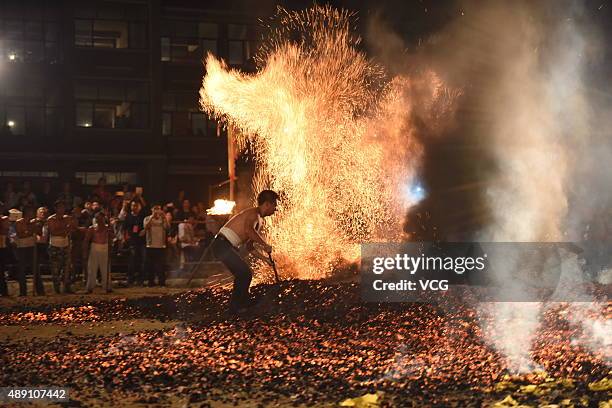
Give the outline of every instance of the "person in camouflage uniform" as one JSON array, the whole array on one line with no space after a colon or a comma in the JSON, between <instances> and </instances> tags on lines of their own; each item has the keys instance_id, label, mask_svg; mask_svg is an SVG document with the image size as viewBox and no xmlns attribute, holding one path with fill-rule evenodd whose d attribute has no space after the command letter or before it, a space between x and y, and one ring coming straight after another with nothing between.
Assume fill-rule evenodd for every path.
<instances>
[{"instance_id":1,"label":"person in camouflage uniform","mask_svg":"<svg viewBox=\"0 0 612 408\"><path fill-rule=\"evenodd\" d=\"M56 212L48 218L49 242L49 259L50 267L53 279L54 291L59 294L62 281L64 286L64 293L73 293L70 287L71 283L70 274L71 270L70 265L71 260L70 251L70 235L76 226L71 217L65 213L65 205L63 201L59 200L55 202Z\"/></svg>"}]
</instances>

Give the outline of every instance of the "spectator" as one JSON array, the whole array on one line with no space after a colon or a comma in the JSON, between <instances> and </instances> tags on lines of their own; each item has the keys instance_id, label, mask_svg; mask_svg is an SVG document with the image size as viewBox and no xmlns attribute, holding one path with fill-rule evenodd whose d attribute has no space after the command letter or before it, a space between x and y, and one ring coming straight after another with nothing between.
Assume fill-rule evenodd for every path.
<instances>
[{"instance_id":1,"label":"spectator","mask_svg":"<svg viewBox=\"0 0 612 408\"><path fill-rule=\"evenodd\" d=\"M183 190L179 190L177 198L174 203L174 207L179 210L182 206L183 202L185 199L185 191Z\"/></svg>"},{"instance_id":2,"label":"spectator","mask_svg":"<svg viewBox=\"0 0 612 408\"><path fill-rule=\"evenodd\" d=\"M19 202L19 198L18 194L14 191L13 184L14 183L8 182L5 187L4 196L4 202L7 209L9 209L16 208Z\"/></svg>"},{"instance_id":3,"label":"spectator","mask_svg":"<svg viewBox=\"0 0 612 408\"><path fill-rule=\"evenodd\" d=\"M87 228L91 226L93 224L94 212L92 208L92 204L91 201L86 201L79 217L79 226Z\"/></svg>"},{"instance_id":4,"label":"spectator","mask_svg":"<svg viewBox=\"0 0 612 408\"><path fill-rule=\"evenodd\" d=\"M5 207L4 203L0 201L0 296L8 296L8 290L6 282L5 273L5 269L8 256L8 244L9 222L8 217L4 215L5 211Z\"/></svg>"},{"instance_id":5,"label":"spectator","mask_svg":"<svg viewBox=\"0 0 612 408\"><path fill-rule=\"evenodd\" d=\"M177 246L178 238L178 225L173 222L173 216L172 211L166 211L165 215L169 228L167 236L167 264L173 267L178 264L179 257L178 244Z\"/></svg>"},{"instance_id":6,"label":"spectator","mask_svg":"<svg viewBox=\"0 0 612 408\"><path fill-rule=\"evenodd\" d=\"M57 200L64 201L65 210L70 210L76 205L80 205L82 201L81 198L74 195L71 190L71 182L67 181L63 183L63 188L62 193L58 194Z\"/></svg>"},{"instance_id":7,"label":"spectator","mask_svg":"<svg viewBox=\"0 0 612 408\"><path fill-rule=\"evenodd\" d=\"M131 201L133 198L133 192L131 189L129 184L128 183L124 183L122 187L122 195L124 200L126 200Z\"/></svg>"},{"instance_id":8,"label":"spectator","mask_svg":"<svg viewBox=\"0 0 612 408\"><path fill-rule=\"evenodd\" d=\"M184 199L175 217L178 222L181 222L186 221L192 214L195 218L195 214L192 211L190 202L188 199Z\"/></svg>"},{"instance_id":9,"label":"spectator","mask_svg":"<svg viewBox=\"0 0 612 408\"><path fill-rule=\"evenodd\" d=\"M133 284L135 280L137 284L142 285L144 280L143 273L143 265L145 248L144 231L143 223L144 219L141 202L136 199L130 202L126 202L120 213L119 218L123 223L123 227L124 231L128 237L128 243L130 251L128 273L128 284ZM128 204L130 208L128 212Z\"/></svg>"},{"instance_id":10,"label":"spectator","mask_svg":"<svg viewBox=\"0 0 612 408\"><path fill-rule=\"evenodd\" d=\"M18 264L18 276L20 296L27 296L26 269L31 269L34 274L36 259L36 254L35 250L36 246L35 227L31 222L34 217L34 211L32 207L26 207L22 217L17 220L15 224L16 234L16 252Z\"/></svg>"},{"instance_id":11,"label":"spectator","mask_svg":"<svg viewBox=\"0 0 612 408\"><path fill-rule=\"evenodd\" d=\"M178 229L178 238L185 257L185 264L191 264L196 261L199 245L198 240L196 236L194 227L196 223L195 218L193 214L189 214L187 221L181 222Z\"/></svg>"},{"instance_id":12,"label":"spectator","mask_svg":"<svg viewBox=\"0 0 612 408\"><path fill-rule=\"evenodd\" d=\"M30 221L34 229L36 245L35 247L36 261L34 264L33 279L34 291L36 295L44 295L45 293L40 271L40 266L42 262L47 261L48 233L48 229L46 223L48 212L46 207L39 207L36 213L36 217Z\"/></svg>"},{"instance_id":13,"label":"spectator","mask_svg":"<svg viewBox=\"0 0 612 408\"><path fill-rule=\"evenodd\" d=\"M102 211L95 214L94 224L87 229L83 245L83 259L87 259L88 270L86 288L87 293L92 293L96 283L96 276L99 269L101 276L102 288L108 293L112 292L110 278L110 249L113 237L112 231L110 227L106 222L106 217Z\"/></svg>"},{"instance_id":14,"label":"spectator","mask_svg":"<svg viewBox=\"0 0 612 408\"><path fill-rule=\"evenodd\" d=\"M97 187L94 189L93 194L98 197L100 202L105 206L108 206L112 198L112 194L108 191L106 189L106 180L104 177L100 177L98 181Z\"/></svg>"},{"instance_id":15,"label":"spectator","mask_svg":"<svg viewBox=\"0 0 612 408\"><path fill-rule=\"evenodd\" d=\"M149 286L154 286L156 276L159 286L165 286L165 259L166 239L170 226L162 210L161 205L155 204L152 208L152 214L144 218L144 226L146 233L146 269L149 277L148 282Z\"/></svg>"},{"instance_id":16,"label":"spectator","mask_svg":"<svg viewBox=\"0 0 612 408\"><path fill-rule=\"evenodd\" d=\"M42 192L39 195L39 205L43 207L50 207L53 203L54 198L52 192L52 187L50 182L46 180L43 184Z\"/></svg>"},{"instance_id":17,"label":"spectator","mask_svg":"<svg viewBox=\"0 0 612 408\"><path fill-rule=\"evenodd\" d=\"M48 249L51 272L53 277L53 283L55 292L59 295L62 282L64 286L64 293L75 293L71 291L70 272L70 242L69 237L74 227L73 219L65 213L66 206L64 200L57 200L55 203L55 213L48 218L47 222L49 234L49 249Z\"/></svg>"},{"instance_id":18,"label":"spectator","mask_svg":"<svg viewBox=\"0 0 612 408\"><path fill-rule=\"evenodd\" d=\"M70 234L70 254L71 276L71 281L75 281L79 275L84 281L86 274L82 256L82 246L86 231L89 225L85 226L83 220L81 220L83 210L79 205L75 205L72 211L72 221L74 225Z\"/></svg>"},{"instance_id":19,"label":"spectator","mask_svg":"<svg viewBox=\"0 0 612 408\"><path fill-rule=\"evenodd\" d=\"M36 195L32 192L31 185L30 181L24 181L22 186L22 190L18 194L21 210L24 211L26 207L36 208L37 204L37 200Z\"/></svg>"}]
</instances>

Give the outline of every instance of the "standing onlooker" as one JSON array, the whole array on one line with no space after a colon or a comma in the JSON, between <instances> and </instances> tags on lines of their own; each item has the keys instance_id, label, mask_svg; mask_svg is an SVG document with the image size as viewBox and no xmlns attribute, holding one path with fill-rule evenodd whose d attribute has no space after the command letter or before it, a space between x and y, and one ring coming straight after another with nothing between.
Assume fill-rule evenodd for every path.
<instances>
[{"instance_id":1,"label":"standing onlooker","mask_svg":"<svg viewBox=\"0 0 612 408\"><path fill-rule=\"evenodd\" d=\"M75 226L71 217L65 213L65 204L63 200L57 200L55 204L55 214L51 215L47 221L49 233L49 255L50 267L53 278L53 284L56 293L60 293L61 282L63 282L65 293L73 293L71 289L70 274L70 234Z\"/></svg>"},{"instance_id":2,"label":"standing onlooker","mask_svg":"<svg viewBox=\"0 0 612 408\"><path fill-rule=\"evenodd\" d=\"M128 237L128 243L130 251L128 271L128 284L136 283L142 285L144 280L143 275L143 265L145 248L144 231L143 223L144 219L142 208L140 201L135 200L125 204L118 218L123 222L123 229ZM127 206L130 206L129 213Z\"/></svg>"},{"instance_id":3,"label":"standing onlooker","mask_svg":"<svg viewBox=\"0 0 612 408\"><path fill-rule=\"evenodd\" d=\"M46 180L43 184L42 192L38 195L39 200L39 206L45 207L49 207L53 205L54 199L53 194L51 190L52 189L51 182Z\"/></svg>"},{"instance_id":4,"label":"standing onlooker","mask_svg":"<svg viewBox=\"0 0 612 408\"><path fill-rule=\"evenodd\" d=\"M173 269L179 262L178 238L178 225L173 222L173 215L172 211L165 211L165 217L167 222L169 226L167 237L167 264L170 269Z\"/></svg>"},{"instance_id":5,"label":"standing onlooker","mask_svg":"<svg viewBox=\"0 0 612 408\"><path fill-rule=\"evenodd\" d=\"M71 281L74 282L78 276L82 277L83 282L86 276L86 267L83 262L82 253L83 252L82 247L85 233L89 225L84 226L81 218L83 209L78 205L74 205L72 212L72 221L74 225L70 234L70 251Z\"/></svg>"},{"instance_id":6,"label":"standing onlooker","mask_svg":"<svg viewBox=\"0 0 612 408\"><path fill-rule=\"evenodd\" d=\"M178 193L176 201L174 203L174 208L179 209L181 208L185 199L185 192L184 190L180 190Z\"/></svg>"},{"instance_id":7,"label":"standing onlooker","mask_svg":"<svg viewBox=\"0 0 612 408\"><path fill-rule=\"evenodd\" d=\"M22 186L22 190L18 194L18 200L22 211L25 211L26 207L36 208L37 204L37 200L36 196L32 190L30 181L24 181Z\"/></svg>"},{"instance_id":8,"label":"standing onlooker","mask_svg":"<svg viewBox=\"0 0 612 408\"><path fill-rule=\"evenodd\" d=\"M99 269L101 276L102 288L108 293L112 292L110 277L110 250L113 237L110 226L106 222L106 217L102 211L95 214L94 224L87 229L83 245L83 258L87 260L88 269L86 288L87 293L92 293L96 283L96 276ZM88 247L91 242L91 248Z\"/></svg>"},{"instance_id":9,"label":"standing onlooker","mask_svg":"<svg viewBox=\"0 0 612 408\"><path fill-rule=\"evenodd\" d=\"M36 217L29 222L32 224L35 234L36 246L35 245L36 260L33 273L33 282L34 290L36 295L44 295L45 293L40 271L40 264L48 261L48 256L47 252L48 244L48 228L46 223L48 212L46 207L39 207L36 213Z\"/></svg>"},{"instance_id":10,"label":"standing onlooker","mask_svg":"<svg viewBox=\"0 0 612 408\"><path fill-rule=\"evenodd\" d=\"M187 221L181 222L178 229L178 237L184 256L186 265L191 264L196 261L198 251L199 247L199 243L194 228L196 221L194 215L190 214L188 217Z\"/></svg>"},{"instance_id":11,"label":"standing onlooker","mask_svg":"<svg viewBox=\"0 0 612 408\"><path fill-rule=\"evenodd\" d=\"M97 187L94 189L93 194L94 195L98 197L100 201L105 207L109 205L112 195L109 191L106 190L106 179L102 176L98 181Z\"/></svg>"},{"instance_id":12,"label":"standing onlooker","mask_svg":"<svg viewBox=\"0 0 612 408\"><path fill-rule=\"evenodd\" d=\"M0 200L0 296L8 296L8 290L6 282L5 274L5 270L8 254L8 239L9 229L10 225L8 217L4 215L5 209L4 203Z\"/></svg>"},{"instance_id":13,"label":"standing onlooker","mask_svg":"<svg viewBox=\"0 0 612 408\"><path fill-rule=\"evenodd\" d=\"M36 247L35 226L30 222L34 217L33 207L26 207L23 213L23 217L19 218L15 223L16 237L15 241L16 247L16 252L18 264L18 277L20 292L20 296L27 296L26 271L27 268L31 268L34 275L36 261L37 262L35 249ZM36 292L35 288L33 291Z\"/></svg>"},{"instance_id":14,"label":"standing onlooker","mask_svg":"<svg viewBox=\"0 0 612 408\"><path fill-rule=\"evenodd\" d=\"M72 193L71 188L71 183L68 181L64 181L62 192L58 195L57 200L63 201L65 206L65 210L69 210L73 208L77 202L77 197Z\"/></svg>"},{"instance_id":15,"label":"standing onlooker","mask_svg":"<svg viewBox=\"0 0 612 408\"><path fill-rule=\"evenodd\" d=\"M195 214L192 211L190 200L186 199L181 203L181 206L175 215L176 220L180 222L186 221L192 214L195 218Z\"/></svg>"},{"instance_id":16,"label":"standing onlooker","mask_svg":"<svg viewBox=\"0 0 612 408\"><path fill-rule=\"evenodd\" d=\"M165 260L166 238L170 226L162 210L161 205L155 204L152 208L152 214L144 218L144 226L146 233L146 269L148 273L148 282L149 286L154 286L156 276L159 286L165 286Z\"/></svg>"},{"instance_id":17,"label":"standing onlooker","mask_svg":"<svg viewBox=\"0 0 612 408\"><path fill-rule=\"evenodd\" d=\"M8 182L5 187L4 196L4 202L7 209L17 208L16 207L19 202L19 198L18 194L14 191L13 184L14 183Z\"/></svg>"}]
</instances>

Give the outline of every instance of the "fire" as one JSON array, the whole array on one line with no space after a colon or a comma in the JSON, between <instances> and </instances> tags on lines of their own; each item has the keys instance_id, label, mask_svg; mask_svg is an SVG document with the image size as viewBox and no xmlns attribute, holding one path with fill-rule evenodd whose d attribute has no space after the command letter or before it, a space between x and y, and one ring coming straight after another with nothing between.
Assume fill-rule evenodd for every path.
<instances>
[{"instance_id":1,"label":"fire","mask_svg":"<svg viewBox=\"0 0 612 408\"><path fill-rule=\"evenodd\" d=\"M282 270L301 278L318 278L329 275L337 266L359 259L360 242L396 240L400 238L406 205L401 199L404 186L415 179L422 149L414 137L415 131L410 119L413 103L409 96L414 83L404 76L386 80L382 68L371 61L357 48L360 39L351 33L351 13L326 6L316 6L306 11L291 12L280 9L277 18L280 24L272 33L272 38L263 46L258 58L259 70L255 75L248 75L228 68L224 62L209 54L206 59L206 73L200 93L200 103L203 110L240 130L237 143L242 149L249 148L255 152L257 171L254 184L256 192L266 187L281 192L282 199L277 212L267 224L267 236L274 248L275 257Z\"/></svg>"},{"instance_id":2,"label":"fire","mask_svg":"<svg viewBox=\"0 0 612 408\"><path fill-rule=\"evenodd\" d=\"M222 215L231 214L236 204L236 202L223 199L218 199L214 201L214 206L206 210L208 215Z\"/></svg>"}]
</instances>

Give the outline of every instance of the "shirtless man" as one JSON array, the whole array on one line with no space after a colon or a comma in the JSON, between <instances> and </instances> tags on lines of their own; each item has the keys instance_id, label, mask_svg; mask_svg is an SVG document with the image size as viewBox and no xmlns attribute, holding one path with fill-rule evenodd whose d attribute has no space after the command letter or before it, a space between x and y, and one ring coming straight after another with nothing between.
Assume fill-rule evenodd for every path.
<instances>
[{"instance_id":1,"label":"shirtless man","mask_svg":"<svg viewBox=\"0 0 612 408\"><path fill-rule=\"evenodd\" d=\"M15 223L16 239L15 238L17 261L18 259L18 276L20 291L20 296L27 296L26 270L30 266L33 272L35 271L36 255L35 251L36 247L35 226L30 222L34 216L34 209L30 207L26 207L24 210L23 217L19 218Z\"/></svg>"},{"instance_id":2,"label":"shirtless man","mask_svg":"<svg viewBox=\"0 0 612 408\"><path fill-rule=\"evenodd\" d=\"M56 213L50 216L47 221L49 234L49 255L50 267L53 278L54 290L58 295L60 292L60 284L63 280L64 288L64 293L73 293L70 287L70 235L73 230L76 226L71 217L65 213L65 205L63 200L56 200L55 205Z\"/></svg>"},{"instance_id":3,"label":"shirtless man","mask_svg":"<svg viewBox=\"0 0 612 408\"><path fill-rule=\"evenodd\" d=\"M272 248L262 237L259 233L259 229L262 225L264 217L272 215L276 210L278 194L271 190L263 190L258 196L257 200L258 206L244 210L234 216L221 228L214 241L212 248L216 258L223 262L234 276L234 283L232 295L230 301L230 312L234 313L243 310L254 303L249 297L249 288L252 277L252 272L249 266L240 256L239 249L242 245L246 245L251 251L254 247L254 243L260 245L266 253L271 253Z\"/></svg>"},{"instance_id":4,"label":"shirtless man","mask_svg":"<svg viewBox=\"0 0 612 408\"><path fill-rule=\"evenodd\" d=\"M8 296L8 290L5 277L5 268L7 260L8 252L8 235L10 226L8 217L4 215L5 207L4 203L0 201L0 296Z\"/></svg>"}]
</instances>

